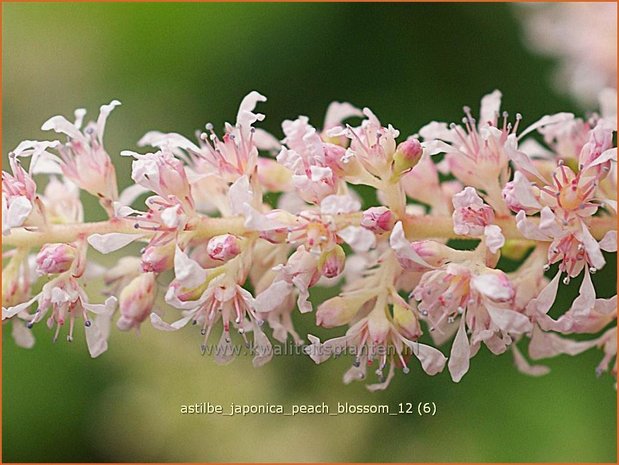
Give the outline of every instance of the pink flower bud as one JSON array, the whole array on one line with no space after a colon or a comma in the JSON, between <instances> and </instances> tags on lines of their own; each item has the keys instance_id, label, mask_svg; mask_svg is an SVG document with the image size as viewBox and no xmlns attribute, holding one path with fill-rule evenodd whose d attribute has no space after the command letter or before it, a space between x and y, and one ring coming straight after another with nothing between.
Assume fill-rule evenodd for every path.
<instances>
[{"instance_id":1,"label":"pink flower bud","mask_svg":"<svg viewBox=\"0 0 619 465\"><path fill-rule=\"evenodd\" d=\"M53 274L62 273L69 270L76 256L76 251L75 247L62 243L58 244L46 244L41 250L36 257L37 271L43 274Z\"/></svg>"},{"instance_id":2,"label":"pink flower bud","mask_svg":"<svg viewBox=\"0 0 619 465\"><path fill-rule=\"evenodd\" d=\"M225 234L223 235L215 236L210 239L207 246L207 252L210 258L221 261L227 261L237 256L242 251L237 237L231 234Z\"/></svg>"},{"instance_id":3,"label":"pink flower bud","mask_svg":"<svg viewBox=\"0 0 619 465\"><path fill-rule=\"evenodd\" d=\"M148 317L152 310L154 303L156 291L155 273L143 273L132 280L121 292L119 298L119 306L121 317L117 322L117 326L120 330L125 331L136 328Z\"/></svg>"},{"instance_id":4,"label":"pink flower bud","mask_svg":"<svg viewBox=\"0 0 619 465\"><path fill-rule=\"evenodd\" d=\"M393 157L393 172L394 176L398 176L410 170L417 165L423 153L423 148L417 139L411 138L399 144Z\"/></svg>"},{"instance_id":5,"label":"pink flower bud","mask_svg":"<svg viewBox=\"0 0 619 465\"><path fill-rule=\"evenodd\" d=\"M332 278L337 276L343 272L346 257L344 251L341 246L337 245L332 249L325 252L321 256L318 264L322 275L328 278Z\"/></svg>"},{"instance_id":6,"label":"pink flower bud","mask_svg":"<svg viewBox=\"0 0 619 465\"><path fill-rule=\"evenodd\" d=\"M380 234L392 230L395 223L395 217L391 210L383 206L378 207L372 207L363 212L363 216L360 225L365 228L375 233Z\"/></svg>"}]
</instances>

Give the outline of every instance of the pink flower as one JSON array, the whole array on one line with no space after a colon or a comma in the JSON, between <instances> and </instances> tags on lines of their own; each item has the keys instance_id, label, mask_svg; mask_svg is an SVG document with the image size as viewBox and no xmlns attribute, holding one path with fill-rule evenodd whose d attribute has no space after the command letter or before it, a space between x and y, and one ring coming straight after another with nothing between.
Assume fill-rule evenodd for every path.
<instances>
[{"instance_id":1,"label":"pink flower","mask_svg":"<svg viewBox=\"0 0 619 465\"><path fill-rule=\"evenodd\" d=\"M453 197L453 201L454 211L452 216L454 224L454 233L466 236L483 236L486 244L491 253L495 253L505 244L505 239L501 231L500 227L492 224L494 221L494 211L490 206L484 205L483 201L472 187L467 187Z\"/></svg>"},{"instance_id":2,"label":"pink flower","mask_svg":"<svg viewBox=\"0 0 619 465\"><path fill-rule=\"evenodd\" d=\"M91 304L76 278L60 275L44 285L41 292L28 301L8 308L3 308L3 319L12 317L31 307L33 303L37 301L37 310L31 318L28 324L29 328L43 319L51 308L52 313L47 321L47 325L50 329L56 324L56 329L53 341L57 340L60 330L68 319L69 327L68 341L72 343L75 321L79 319L84 319L86 339L90 354L93 358L97 357L107 350L107 340L109 333L109 322L117 301L115 297L109 297L104 304ZM95 318L91 320L89 313L95 314Z\"/></svg>"},{"instance_id":3,"label":"pink flower","mask_svg":"<svg viewBox=\"0 0 619 465\"><path fill-rule=\"evenodd\" d=\"M321 275L321 271L318 266L318 258L313 254L307 251L304 246L300 246L290 257L285 265L279 265L277 268L278 275L274 280L271 285L256 297L256 308L261 312L269 312L281 304L287 296L296 288L298 292L297 306L302 313L311 312L312 306L308 300L309 296L309 288L318 282Z\"/></svg>"},{"instance_id":4,"label":"pink flower","mask_svg":"<svg viewBox=\"0 0 619 465\"><path fill-rule=\"evenodd\" d=\"M516 213L522 210L528 215L538 212L542 207L538 199L540 194L539 189L534 186L520 171L515 171L513 180L506 183L503 189L502 194L506 204L510 210Z\"/></svg>"},{"instance_id":5,"label":"pink flower","mask_svg":"<svg viewBox=\"0 0 619 465\"><path fill-rule=\"evenodd\" d=\"M174 198L190 211L193 209L193 201L191 193L191 188L182 162L174 157L171 153L159 151L155 153L148 153L143 155L137 154L132 154L137 159L133 161L132 172L132 178L135 182L156 193L165 199Z\"/></svg>"},{"instance_id":6,"label":"pink flower","mask_svg":"<svg viewBox=\"0 0 619 465\"><path fill-rule=\"evenodd\" d=\"M110 104L101 106L99 117L96 122L89 123L83 131L80 130L85 113L84 109L75 110L76 122L72 123L62 116L54 116L43 124L41 130L50 130L67 135L69 141L57 148L61 158L60 165L63 174L83 189L105 201L108 208L118 197L115 168L103 146L103 135L108 114L121 103L114 99Z\"/></svg>"},{"instance_id":7,"label":"pink flower","mask_svg":"<svg viewBox=\"0 0 619 465\"><path fill-rule=\"evenodd\" d=\"M460 315L460 325L452 346L449 369L454 381L459 381L469 369L469 360L476 352L481 341L495 354L503 353L512 341L511 336L529 332L532 326L528 318L524 315L511 309L514 296L514 289L507 276L501 271L487 268L480 264L459 264L451 263L439 269L425 273L412 294L418 302L418 307L423 317L427 318L432 328L440 331L444 330L445 324L453 324ZM471 333L470 341L467 335L467 326Z\"/></svg>"},{"instance_id":8,"label":"pink flower","mask_svg":"<svg viewBox=\"0 0 619 465\"><path fill-rule=\"evenodd\" d=\"M344 382L348 384L352 381L366 378L367 368L376 362L376 368L375 372L378 378L378 383L366 386L372 391L386 389L394 375L396 365L401 366L405 374L409 372L408 364L406 360L411 354L418 358L425 372L431 375L441 372L447 360L439 350L406 338L403 334L403 328L397 324L403 321L401 317L394 322L389 320L383 308L376 307L370 314L357 322L347 331L345 336L331 339L322 344L316 336L308 335L312 345L306 347L306 352L317 363L321 363L331 357L347 353L356 356L352 368L348 370L344 376ZM385 378L384 371L389 363L388 373Z\"/></svg>"},{"instance_id":9,"label":"pink flower","mask_svg":"<svg viewBox=\"0 0 619 465\"><path fill-rule=\"evenodd\" d=\"M376 185L376 179L387 179L393 175L392 169L393 159L397 147L396 138L400 135L399 131L390 125L384 127L374 113L368 108L364 108L363 113L366 117L358 128L353 128L349 126L345 129L336 126L327 133L332 136L345 136L350 139L350 146L346 153L344 161L348 166L347 172L351 172L348 181L360 184Z\"/></svg>"},{"instance_id":10,"label":"pink flower","mask_svg":"<svg viewBox=\"0 0 619 465\"><path fill-rule=\"evenodd\" d=\"M430 155L426 152L422 157L414 169L404 175L400 181L404 188L406 195L411 198L430 205L433 214L441 215L451 213L451 202L452 194L444 188L448 186L448 182L440 183L437 167ZM461 190L461 184L457 181L451 181L456 184L455 191Z\"/></svg>"},{"instance_id":11,"label":"pink flower","mask_svg":"<svg viewBox=\"0 0 619 465\"><path fill-rule=\"evenodd\" d=\"M273 151L278 149L280 144L270 135L264 131L253 127L255 123L264 119L264 115L259 113L253 113L257 103L266 101L266 97L255 91L251 91L242 101L239 108L235 126L225 123L225 134L221 139L215 134L213 124L207 123L206 128L207 132L201 134L200 144L196 145L181 135L174 133L167 134L155 131L147 133L138 143L142 146L149 145L172 151L178 156L186 159L193 172L197 174L198 179L206 174L215 173L228 182L232 182L240 176L252 174L256 168L258 157L258 149Z\"/></svg>"},{"instance_id":12,"label":"pink flower","mask_svg":"<svg viewBox=\"0 0 619 465\"><path fill-rule=\"evenodd\" d=\"M9 163L13 173L12 175L4 171L2 173L2 224L3 234L8 234L12 228L19 227L25 225L41 225L45 220L43 212L43 206L36 192L36 185L30 174L24 170L15 154L9 156Z\"/></svg>"},{"instance_id":13,"label":"pink flower","mask_svg":"<svg viewBox=\"0 0 619 465\"><path fill-rule=\"evenodd\" d=\"M508 159L504 148L506 144L515 144L515 136L521 117L517 113L515 124L507 123L507 113L503 113L503 120L499 122L501 100L502 94L497 90L482 98L480 111L479 124L475 121L468 107L465 108L464 128L453 124L448 128L446 124L433 122L423 127L419 132L426 142L432 146L435 151L445 151L445 159L448 169L455 177L466 185L485 190L488 194L487 201L501 213L500 203L496 193L507 177Z\"/></svg>"},{"instance_id":14,"label":"pink flower","mask_svg":"<svg viewBox=\"0 0 619 465\"><path fill-rule=\"evenodd\" d=\"M277 157L277 161L292 172L292 183L301 197L305 200L312 203L318 203L325 197L336 193L340 182L338 175L334 173L338 160L342 158L345 152L343 148L326 144L321 138L316 129L309 125L307 117L302 116L294 121L285 120L281 125L286 136L283 142L286 146L280 152Z\"/></svg>"}]
</instances>

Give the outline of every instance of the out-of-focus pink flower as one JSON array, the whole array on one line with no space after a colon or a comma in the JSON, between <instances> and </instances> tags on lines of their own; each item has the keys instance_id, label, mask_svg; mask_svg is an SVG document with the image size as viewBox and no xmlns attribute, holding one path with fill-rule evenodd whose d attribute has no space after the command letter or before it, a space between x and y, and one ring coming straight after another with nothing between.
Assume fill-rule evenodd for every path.
<instances>
[{"instance_id":1,"label":"out-of-focus pink flower","mask_svg":"<svg viewBox=\"0 0 619 465\"><path fill-rule=\"evenodd\" d=\"M599 91L608 86L616 86L617 64L617 6L613 3L583 3L527 4L525 8L521 7L519 12L522 16L526 42L532 50L558 59L558 68L554 78L560 87L570 93L584 104L593 104Z\"/></svg>"}]
</instances>

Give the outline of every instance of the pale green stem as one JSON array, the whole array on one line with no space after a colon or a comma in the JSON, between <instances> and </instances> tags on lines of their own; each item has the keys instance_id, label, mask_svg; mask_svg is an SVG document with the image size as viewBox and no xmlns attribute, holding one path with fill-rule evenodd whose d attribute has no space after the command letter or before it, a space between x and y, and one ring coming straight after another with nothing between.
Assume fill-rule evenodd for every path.
<instances>
[{"instance_id":1,"label":"pale green stem","mask_svg":"<svg viewBox=\"0 0 619 465\"><path fill-rule=\"evenodd\" d=\"M3 236L2 241L3 246L19 247L39 247L47 243L67 243L86 238L92 234L124 233L129 234L141 234L146 239L153 235L153 232L134 228L135 220L115 218L107 221L88 223L51 225L44 229L30 230L26 228L14 228L8 236ZM454 234L452 218L447 216L418 215L420 216L406 216L403 222L407 237L412 240L431 239L462 239L466 237ZM239 235L255 234L256 232L245 230L243 217L213 218L200 215L189 221L186 231L193 232L195 238L199 239L227 233ZM612 216L591 217L589 230L598 241L609 231L617 229L617 218ZM519 232L513 217L495 219L495 224L501 227L503 234L507 240L526 240ZM337 215L335 221L337 226L358 225L362 214L359 212L347 214ZM537 217L528 219L532 222L538 221Z\"/></svg>"}]
</instances>

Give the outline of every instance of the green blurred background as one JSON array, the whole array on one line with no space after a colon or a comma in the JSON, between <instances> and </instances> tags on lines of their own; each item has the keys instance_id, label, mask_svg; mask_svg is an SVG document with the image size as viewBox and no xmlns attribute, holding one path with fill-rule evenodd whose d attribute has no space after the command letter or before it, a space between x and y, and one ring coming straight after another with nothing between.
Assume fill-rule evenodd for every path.
<instances>
[{"instance_id":1,"label":"green blurred background","mask_svg":"<svg viewBox=\"0 0 619 465\"><path fill-rule=\"evenodd\" d=\"M3 461L607 461L616 461L616 393L612 377L595 378L594 369L603 354L595 350L577 358L563 357L548 362L553 372L542 378L529 378L515 371L510 355L492 357L484 349L473 359L470 373L457 385L445 373L429 378L415 365L408 377L398 373L387 392L369 393L362 383L344 386L340 379L350 360L336 360L317 367L306 357L277 357L264 368L254 370L245 358L223 368L198 353L200 336L189 329L173 334L157 333L146 323L141 335L113 332L108 353L91 361L83 342L54 344L43 323L33 330L38 340L33 350L18 349L5 329L3 340ZM109 118L105 140L124 186L130 178L129 161L118 156L121 149L136 149L135 142L148 130L176 131L189 136L209 120L220 128L224 121L233 121L241 98L250 90L257 89L270 99L258 109L268 115L262 126L281 138L280 121L303 113L320 126L327 105L334 99L369 107L407 136L432 119L459 121L463 104L477 108L481 96L497 87L504 92L504 109L523 114L525 124L553 111L583 111L548 85L553 61L533 56L521 46L519 25L510 4L19 4L3 3L3 155L24 139L52 138L38 129L52 114L72 115L74 108L85 107L94 119L100 105L116 98L124 103ZM180 416L180 404L204 401L219 403L389 403L435 401L439 410L435 417L346 416L244 417ZM602 297L614 293L617 267L612 262L596 277ZM302 336L311 330L313 315L295 315ZM94 201L85 203L89 220L102 216Z\"/></svg>"}]
</instances>

